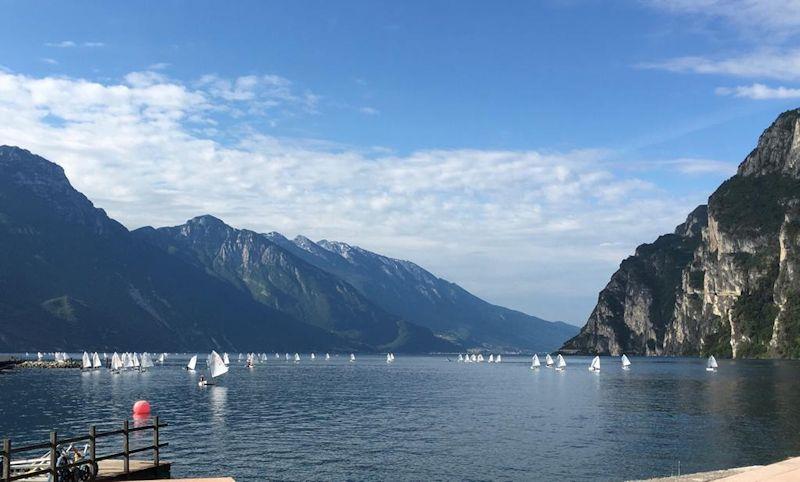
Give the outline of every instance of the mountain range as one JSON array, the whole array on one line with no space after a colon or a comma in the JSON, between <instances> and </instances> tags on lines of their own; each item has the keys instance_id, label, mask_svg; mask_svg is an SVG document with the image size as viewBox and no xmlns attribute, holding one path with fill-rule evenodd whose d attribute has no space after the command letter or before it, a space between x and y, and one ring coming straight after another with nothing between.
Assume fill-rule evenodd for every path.
<instances>
[{"instance_id":1,"label":"mountain range","mask_svg":"<svg viewBox=\"0 0 800 482\"><path fill-rule=\"evenodd\" d=\"M314 242L300 235L292 241L279 234L236 229L208 214L174 227L126 229L71 186L60 166L17 147L1 146L0 153L0 351L102 349L169 351L213 348L231 351L376 351L443 352L475 348L508 351L540 351L553 349L578 330L570 325L547 321L485 302L455 284L439 278L411 262L392 259L343 243L327 241Z\"/></svg>"},{"instance_id":2,"label":"mountain range","mask_svg":"<svg viewBox=\"0 0 800 482\"><path fill-rule=\"evenodd\" d=\"M562 347L562 352L585 353L660 355L714 355L738 358L755 357L800 358L800 108L782 113L761 135L757 145L739 166L736 175L727 180L672 233L661 236L654 243L639 245L634 255L624 260L599 295L597 304L581 332Z\"/></svg>"}]
</instances>

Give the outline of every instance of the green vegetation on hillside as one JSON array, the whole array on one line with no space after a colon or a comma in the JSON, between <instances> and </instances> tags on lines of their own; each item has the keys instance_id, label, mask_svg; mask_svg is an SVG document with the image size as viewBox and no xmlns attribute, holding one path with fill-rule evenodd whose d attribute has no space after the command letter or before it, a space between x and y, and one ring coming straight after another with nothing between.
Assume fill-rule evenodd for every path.
<instances>
[{"instance_id":1,"label":"green vegetation on hillside","mask_svg":"<svg viewBox=\"0 0 800 482\"><path fill-rule=\"evenodd\" d=\"M711 214L720 224L726 232L733 234L766 234L778 232L784 220L785 209L782 204L786 200L800 197L800 183L797 179L777 174L769 174L761 176L734 176L723 183L709 199L709 209Z\"/></svg>"}]
</instances>

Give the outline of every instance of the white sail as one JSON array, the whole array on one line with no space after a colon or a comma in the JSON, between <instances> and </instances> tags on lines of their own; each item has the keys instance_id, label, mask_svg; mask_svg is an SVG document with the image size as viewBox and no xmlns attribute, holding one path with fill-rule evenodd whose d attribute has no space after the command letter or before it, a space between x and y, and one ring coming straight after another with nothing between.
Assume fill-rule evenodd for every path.
<instances>
[{"instance_id":1,"label":"white sail","mask_svg":"<svg viewBox=\"0 0 800 482\"><path fill-rule=\"evenodd\" d=\"M326 353L325 358L326 362L328 359L329 361L331 357L330 357L329 353Z\"/></svg>"},{"instance_id":2,"label":"white sail","mask_svg":"<svg viewBox=\"0 0 800 482\"><path fill-rule=\"evenodd\" d=\"M298 353L295 353L294 357L294 361L297 362L301 361L300 360L300 357Z\"/></svg>"},{"instance_id":3,"label":"white sail","mask_svg":"<svg viewBox=\"0 0 800 482\"><path fill-rule=\"evenodd\" d=\"M88 369L92 368L92 365L90 357L88 353L84 351L83 353L82 360L82 368L84 369Z\"/></svg>"},{"instance_id":4,"label":"white sail","mask_svg":"<svg viewBox=\"0 0 800 482\"><path fill-rule=\"evenodd\" d=\"M230 365L230 361L229 356L227 352L225 352L222 357L223 363L226 365Z\"/></svg>"},{"instance_id":5,"label":"white sail","mask_svg":"<svg viewBox=\"0 0 800 482\"><path fill-rule=\"evenodd\" d=\"M114 371L118 371L123 368L123 362L121 358L118 354L119 353L114 352L112 356L111 363L111 369Z\"/></svg>"},{"instance_id":6,"label":"white sail","mask_svg":"<svg viewBox=\"0 0 800 482\"><path fill-rule=\"evenodd\" d=\"M392 354L388 353L386 358L386 362L389 363L393 362L392 361L391 355Z\"/></svg>"},{"instance_id":7,"label":"white sail","mask_svg":"<svg viewBox=\"0 0 800 482\"><path fill-rule=\"evenodd\" d=\"M599 371L600 369L600 360L599 356L595 356L592 360L590 365L589 368L590 371Z\"/></svg>"},{"instance_id":8,"label":"white sail","mask_svg":"<svg viewBox=\"0 0 800 482\"><path fill-rule=\"evenodd\" d=\"M228 372L229 368L226 366L222 357L214 351L212 351L208 364L208 368L210 372L211 378L215 378L224 374Z\"/></svg>"},{"instance_id":9,"label":"white sail","mask_svg":"<svg viewBox=\"0 0 800 482\"><path fill-rule=\"evenodd\" d=\"M278 359L280 358L278 353L275 353L275 358Z\"/></svg>"},{"instance_id":10,"label":"white sail","mask_svg":"<svg viewBox=\"0 0 800 482\"><path fill-rule=\"evenodd\" d=\"M477 355L473 353L470 358L470 361L473 362L477 362L478 360L478 359Z\"/></svg>"},{"instance_id":11,"label":"white sail","mask_svg":"<svg viewBox=\"0 0 800 482\"><path fill-rule=\"evenodd\" d=\"M159 357L157 361L159 362L157 363L163 364L165 362L166 356L163 352Z\"/></svg>"},{"instance_id":12,"label":"white sail","mask_svg":"<svg viewBox=\"0 0 800 482\"><path fill-rule=\"evenodd\" d=\"M149 368L154 366L152 359L148 352L146 352L142 354L141 359L141 367L144 368Z\"/></svg>"},{"instance_id":13,"label":"white sail","mask_svg":"<svg viewBox=\"0 0 800 482\"><path fill-rule=\"evenodd\" d=\"M96 351L93 355L93 359L92 362L93 368L101 368L102 364L98 353Z\"/></svg>"},{"instance_id":14,"label":"white sail","mask_svg":"<svg viewBox=\"0 0 800 482\"><path fill-rule=\"evenodd\" d=\"M134 352L132 355L132 360L133 366L137 368L140 367L140 363L139 356L138 354Z\"/></svg>"},{"instance_id":15,"label":"white sail","mask_svg":"<svg viewBox=\"0 0 800 482\"><path fill-rule=\"evenodd\" d=\"M531 368L539 368L540 366L541 365L537 354L534 354L532 358L532 363Z\"/></svg>"},{"instance_id":16,"label":"white sail","mask_svg":"<svg viewBox=\"0 0 800 482\"><path fill-rule=\"evenodd\" d=\"M496 358L495 359L495 363L500 363L502 362L502 358L501 355L498 354Z\"/></svg>"},{"instance_id":17,"label":"white sail","mask_svg":"<svg viewBox=\"0 0 800 482\"><path fill-rule=\"evenodd\" d=\"M623 369L626 369L630 367L631 363L628 357L624 354L623 354L621 358L621 361Z\"/></svg>"},{"instance_id":18,"label":"white sail","mask_svg":"<svg viewBox=\"0 0 800 482\"><path fill-rule=\"evenodd\" d=\"M558 353L556 364L556 368L560 370L562 370L566 368L566 362L562 355Z\"/></svg>"},{"instance_id":19,"label":"white sail","mask_svg":"<svg viewBox=\"0 0 800 482\"><path fill-rule=\"evenodd\" d=\"M289 353L286 353L285 356L285 360L288 361L290 360L290 356Z\"/></svg>"},{"instance_id":20,"label":"white sail","mask_svg":"<svg viewBox=\"0 0 800 482\"><path fill-rule=\"evenodd\" d=\"M42 360L44 356L41 352L37 352L37 359L38 361L42 361Z\"/></svg>"},{"instance_id":21,"label":"white sail","mask_svg":"<svg viewBox=\"0 0 800 482\"><path fill-rule=\"evenodd\" d=\"M483 362L484 360L484 358L482 354L478 354L477 357L477 361L479 362Z\"/></svg>"},{"instance_id":22,"label":"white sail","mask_svg":"<svg viewBox=\"0 0 800 482\"><path fill-rule=\"evenodd\" d=\"M492 354L490 354L488 359L488 363L494 363L494 355Z\"/></svg>"},{"instance_id":23,"label":"white sail","mask_svg":"<svg viewBox=\"0 0 800 482\"><path fill-rule=\"evenodd\" d=\"M193 355L190 359L188 363L186 368L189 370L195 370L197 361L197 355Z\"/></svg>"},{"instance_id":24,"label":"white sail","mask_svg":"<svg viewBox=\"0 0 800 482\"><path fill-rule=\"evenodd\" d=\"M458 357L458 362L463 362L463 358L462 354L459 354Z\"/></svg>"},{"instance_id":25,"label":"white sail","mask_svg":"<svg viewBox=\"0 0 800 482\"><path fill-rule=\"evenodd\" d=\"M350 358L350 362L355 362L356 359L355 355L351 353Z\"/></svg>"},{"instance_id":26,"label":"white sail","mask_svg":"<svg viewBox=\"0 0 800 482\"><path fill-rule=\"evenodd\" d=\"M548 367L552 367L554 364L554 362L550 354L547 354L546 357L546 366Z\"/></svg>"},{"instance_id":27,"label":"white sail","mask_svg":"<svg viewBox=\"0 0 800 482\"><path fill-rule=\"evenodd\" d=\"M311 353L310 358L311 360L315 360L315 354L313 353Z\"/></svg>"},{"instance_id":28,"label":"white sail","mask_svg":"<svg viewBox=\"0 0 800 482\"><path fill-rule=\"evenodd\" d=\"M714 356L713 355L708 358L707 365L707 370L712 371L716 370L718 368L718 364Z\"/></svg>"},{"instance_id":29,"label":"white sail","mask_svg":"<svg viewBox=\"0 0 800 482\"><path fill-rule=\"evenodd\" d=\"M128 368L133 368L134 366L131 355L131 354L127 352L122 355L123 367L127 369Z\"/></svg>"}]
</instances>

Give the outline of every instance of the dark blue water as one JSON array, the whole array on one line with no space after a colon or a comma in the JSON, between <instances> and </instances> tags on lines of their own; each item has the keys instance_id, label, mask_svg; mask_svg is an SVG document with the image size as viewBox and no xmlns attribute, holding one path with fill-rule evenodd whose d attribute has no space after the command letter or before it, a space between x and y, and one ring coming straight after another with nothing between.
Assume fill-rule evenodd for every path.
<instances>
[{"instance_id":1,"label":"dark blue water","mask_svg":"<svg viewBox=\"0 0 800 482\"><path fill-rule=\"evenodd\" d=\"M604 358L602 373L588 372L589 358L569 357L567 371L529 370L529 358L506 357L500 365L447 362L443 357L400 357L390 366L380 357L361 357L352 365L342 356L328 362L304 360L297 364L272 359L250 371L236 361L217 386L200 388L196 384L197 373L184 372L176 355L166 365L141 374L22 369L0 375L0 437L11 436L15 443L45 441L51 427L63 434L84 435L90 422L116 422L128 417L136 399L149 399L156 413L171 425L161 433L170 446L161 457L173 462L173 476L230 475L240 481L274 479L384 479L615 480L670 475L680 462L683 473L773 462L800 453L800 362L720 361L719 373L706 373L703 359L633 359L633 370L622 372L617 359Z\"/></svg>"}]
</instances>

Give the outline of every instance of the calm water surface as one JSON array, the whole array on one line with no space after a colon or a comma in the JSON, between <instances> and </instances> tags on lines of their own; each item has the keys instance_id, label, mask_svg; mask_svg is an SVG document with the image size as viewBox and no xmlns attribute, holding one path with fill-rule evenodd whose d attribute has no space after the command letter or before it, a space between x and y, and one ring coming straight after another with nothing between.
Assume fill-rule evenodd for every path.
<instances>
[{"instance_id":1,"label":"calm water surface","mask_svg":"<svg viewBox=\"0 0 800 482\"><path fill-rule=\"evenodd\" d=\"M272 359L250 371L235 361L218 386L197 387L198 374L181 370L187 356L172 356L166 365L142 374L23 369L0 374L0 437L12 437L15 443L46 441L50 428L65 435L85 435L91 422L117 422L129 416L133 402L139 399L149 399L156 414L169 423L161 438L170 444L161 457L173 462L173 476L232 475L239 481L274 479L314 480L379 479L617 480L668 475L677 470L678 460L684 473L771 462L800 454L800 364L796 362L754 361L720 361L719 373L706 373L703 360L670 358L655 359L633 358L633 370L622 372L617 359L604 358L600 374L587 372L589 358L569 357L567 371L559 373L550 369L530 370L528 357L506 357L501 365L448 363L444 357L400 357L389 366L382 357L361 357L352 365L342 355L327 362L305 358L298 364Z\"/></svg>"}]
</instances>

